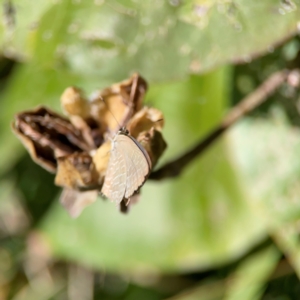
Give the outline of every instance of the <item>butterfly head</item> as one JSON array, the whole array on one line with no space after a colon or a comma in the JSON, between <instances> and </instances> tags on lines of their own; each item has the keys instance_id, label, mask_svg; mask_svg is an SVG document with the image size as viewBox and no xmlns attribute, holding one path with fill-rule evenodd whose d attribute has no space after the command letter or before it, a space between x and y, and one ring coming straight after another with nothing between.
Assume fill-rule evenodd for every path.
<instances>
[{"instance_id":1,"label":"butterfly head","mask_svg":"<svg viewBox=\"0 0 300 300\"><path fill-rule=\"evenodd\" d=\"M129 131L125 128L127 127L121 127L118 132L118 134L120 134L129 135Z\"/></svg>"}]
</instances>

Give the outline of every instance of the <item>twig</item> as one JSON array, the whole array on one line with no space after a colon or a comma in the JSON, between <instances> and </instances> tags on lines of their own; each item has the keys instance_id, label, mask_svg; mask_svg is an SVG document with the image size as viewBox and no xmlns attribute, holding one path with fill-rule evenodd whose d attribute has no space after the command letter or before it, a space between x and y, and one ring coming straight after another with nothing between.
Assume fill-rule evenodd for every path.
<instances>
[{"instance_id":1,"label":"twig","mask_svg":"<svg viewBox=\"0 0 300 300\"><path fill-rule=\"evenodd\" d=\"M196 157L201 154L220 136L237 121L267 100L269 96L273 94L277 88L287 80L292 85L298 86L299 82L299 70L294 70L290 71L285 69L286 70L279 71L273 74L268 78L254 91L237 104L226 116L220 124L190 150L184 154L163 166L159 169L151 173L149 179L158 180L165 178L169 178L178 176L186 166L189 163ZM294 81L297 81L297 84L293 84Z\"/></svg>"}]
</instances>

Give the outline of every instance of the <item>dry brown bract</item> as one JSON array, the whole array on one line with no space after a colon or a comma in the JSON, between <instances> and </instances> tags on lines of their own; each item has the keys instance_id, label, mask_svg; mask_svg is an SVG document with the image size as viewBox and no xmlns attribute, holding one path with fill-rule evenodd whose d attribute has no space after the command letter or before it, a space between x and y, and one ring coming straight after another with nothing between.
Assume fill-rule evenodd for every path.
<instances>
[{"instance_id":1,"label":"dry brown bract","mask_svg":"<svg viewBox=\"0 0 300 300\"><path fill-rule=\"evenodd\" d=\"M68 119L59 115L44 107L39 107L33 110L21 112L15 116L15 120L12 126L14 132L20 139L29 152L33 160L47 170L56 173L55 184L64 188L61 198L61 203L74 218L79 215L85 206L95 201L104 181L110 155L111 141L120 128L126 126L131 136L135 138L148 153L153 167L166 148L166 144L161 133L164 122L162 113L156 109L143 106L143 99L148 86L146 82L139 74L134 74L131 78L101 91L94 93L90 99L85 98L80 89L73 87L67 88L61 97L61 104ZM129 204L137 201L139 191L135 191L130 199ZM123 200L120 205L121 212L128 211L127 198L125 204Z\"/></svg>"}]
</instances>

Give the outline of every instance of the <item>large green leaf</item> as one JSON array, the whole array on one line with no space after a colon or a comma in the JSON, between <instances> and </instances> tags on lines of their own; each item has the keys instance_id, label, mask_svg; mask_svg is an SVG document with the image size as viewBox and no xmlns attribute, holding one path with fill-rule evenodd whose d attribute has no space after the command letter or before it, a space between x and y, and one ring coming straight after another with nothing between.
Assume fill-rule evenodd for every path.
<instances>
[{"instance_id":1,"label":"large green leaf","mask_svg":"<svg viewBox=\"0 0 300 300\"><path fill-rule=\"evenodd\" d=\"M245 260L229 278L230 283L228 286L225 299L228 300L237 300L241 299L248 300L260 300L264 291L266 283L270 278L272 273L274 271L279 259L280 255L279 251L274 247L270 247L257 253L256 253Z\"/></svg>"},{"instance_id":2,"label":"large green leaf","mask_svg":"<svg viewBox=\"0 0 300 300\"><path fill-rule=\"evenodd\" d=\"M248 188L251 204L258 214L262 216L269 229L270 234L292 264L300 278L300 249L299 238L300 196L300 165L299 161L300 141L300 133L298 129L291 128L285 119L280 109L278 109L273 119L268 121L260 119L254 120L246 120L243 122L232 131L234 155L244 181Z\"/></svg>"},{"instance_id":3,"label":"large green leaf","mask_svg":"<svg viewBox=\"0 0 300 300\"><path fill-rule=\"evenodd\" d=\"M238 300L242 299L247 300L255 300L261 299L267 281L274 270L280 256L278 251L273 246L258 252L245 259L230 276L222 280L214 280L212 277L211 280L204 281L195 287L183 291L179 294L172 298L167 299L170 300L194 300L198 299L205 300L219 300L223 299L230 300Z\"/></svg>"},{"instance_id":4,"label":"large green leaf","mask_svg":"<svg viewBox=\"0 0 300 300\"><path fill-rule=\"evenodd\" d=\"M105 78L114 81L127 77L132 71L138 71L147 76L150 82L184 78L191 72L202 72L229 61L249 61L251 57L263 52L272 51L275 45L297 32L297 23L299 19L299 0L283 1L266 0L262 1L223 1L209 0L180 1L176 0L164 1L160 0L154 1L150 0L135 2L127 0L103 1L92 0L82 1L41 1L37 4L31 1L13 1L16 11L16 29L8 34L9 29L2 25L3 51L9 55L28 56L44 65L54 65L58 63L64 63L76 73L97 76L99 80Z\"/></svg>"}]
</instances>

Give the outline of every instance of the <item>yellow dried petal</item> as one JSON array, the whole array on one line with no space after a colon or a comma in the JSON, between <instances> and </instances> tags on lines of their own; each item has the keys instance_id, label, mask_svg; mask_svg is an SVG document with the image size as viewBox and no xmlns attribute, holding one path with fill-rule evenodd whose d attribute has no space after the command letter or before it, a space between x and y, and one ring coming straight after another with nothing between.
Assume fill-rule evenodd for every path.
<instances>
[{"instance_id":1,"label":"yellow dried petal","mask_svg":"<svg viewBox=\"0 0 300 300\"><path fill-rule=\"evenodd\" d=\"M127 128L132 136L136 138L137 138L138 134L145 131L149 131L153 126L156 130L161 131L164 125L164 120L162 112L157 109L153 108L145 107L144 108L135 114L129 122L127 126Z\"/></svg>"},{"instance_id":2,"label":"yellow dried petal","mask_svg":"<svg viewBox=\"0 0 300 300\"><path fill-rule=\"evenodd\" d=\"M95 167L96 170L99 176L98 179L98 184L102 186L107 168L110 155L111 146L111 142L109 141L100 146L95 152L92 156Z\"/></svg>"},{"instance_id":3,"label":"yellow dried petal","mask_svg":"<svg viewBox=\"0 0 300 300\"><path fill-rule=\"evenodd\" d=\"M152 163L152 168L154 167L160 157L163 153L167 146L167 145L163 137L161 132L152 127L149 131L145 131L138 134L137 140L145 149L149 155Z\"/></svg>"},{"instance_id":4,"label":"yellow dried petal","mask_svg":"<svg viewBox=\"0 0 300 300\"><path fill-rule=\"evenodd\" d=\"M84 119L89 117L90 115L90 105L88 100L83 97L82 92L79 88L73 87L70 87L66 88L61 97L61 104L64 111L67 115L72 116L79 116L83 118Z\"/></svg>"},{"instance_id":5,"label":"yellow dried petal","mask_svg":"<svg viewBox=\"0 0 300 300\"><path fill-rule=\"evenodd\" d=\"M58 164L57 169L57 173L55 179L55 184L71 189L82 190L89 190L99 188L98 179L98 173L95 168L92 157L86 153L82 152L80 153L74 153L70 155L58 158L57 161Z\"/></svg>"}]
</instances>

